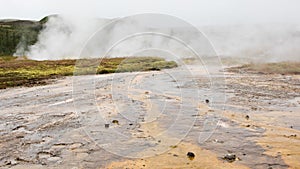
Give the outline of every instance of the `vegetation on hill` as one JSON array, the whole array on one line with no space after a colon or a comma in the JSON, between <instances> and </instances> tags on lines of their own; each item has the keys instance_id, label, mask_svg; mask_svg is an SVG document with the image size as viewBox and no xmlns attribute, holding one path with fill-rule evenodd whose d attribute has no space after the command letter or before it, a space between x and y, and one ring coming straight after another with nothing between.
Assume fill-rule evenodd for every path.
<instances>
[{"instance_id":1,"label":"vegetation on hill","mask_svg":"<svg viewBox=\"0 0 300 169\"><path fill-rule=\"evenodd\" d=\"M43 28L43 24L47 22L48 18L47 16L40 21L18 20L0 20L0 56L2 56L13 55L16 51L18 45L23 45L21 46L25 48L23 49L25 50L31 45L35 44L37 40L39 32Z\"/></svg>"}]
</instances>

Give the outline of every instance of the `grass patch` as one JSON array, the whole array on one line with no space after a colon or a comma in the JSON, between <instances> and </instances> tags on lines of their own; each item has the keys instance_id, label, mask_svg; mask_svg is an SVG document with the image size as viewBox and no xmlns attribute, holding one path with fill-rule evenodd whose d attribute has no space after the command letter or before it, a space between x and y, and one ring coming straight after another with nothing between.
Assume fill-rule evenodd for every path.
<instances>
[{"instance_id":1,"label":"grass patch","mask_svg":"<svg viewBox=\"0 0 300 169\"><path fill-rule=\"evenodd\" d=\"M31 60L23 58L12 57L6 56L8 57L0 57L0 90L8 87L23 86L29 86L41 84L46 84L48 79L52 79L64 76L69 76L73 75L75 69L75 65L77 60L66 60L44 61L39 61ZM158 70L177 67L177 64L172 61L167 61L163 59L155 57L133 57L131 58L108 58L102 59L101 64L93 68L89 67L85 68L85 64L88 65L91 63L95 63L98 61L96 59L86 60L81 60L81 67L82 67L77 75L95 74L95 69L97 74L103 74L119 72L147 71L152 70Z\"/></svg>"},{"instance_id":2,"label":"grass patch","mask_svg":"<svg viewBox=\"0 0 300 169\"><path fill-rule=\"evenodd\" d=\"M300 74L300 62L280 62L278 63L261 63L253 64L255 63L247 64L246 64L242 66L230 68L227 70L234 72L242 72L240 71L253 73L272 74Z\"/></svg>"}]
</instances>

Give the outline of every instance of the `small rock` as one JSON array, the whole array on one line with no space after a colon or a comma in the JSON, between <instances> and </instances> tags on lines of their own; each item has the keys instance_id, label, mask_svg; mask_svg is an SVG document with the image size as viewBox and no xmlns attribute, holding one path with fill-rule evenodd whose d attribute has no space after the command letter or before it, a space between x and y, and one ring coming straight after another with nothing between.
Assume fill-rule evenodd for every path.
<instances>
[{"instance_id":1,"label":"small rock","mask_svg":"<svg viewBox=\"0 0 300 169\"><path fill-rule=\"evenodd\" d=\"M218 143L224 143L224 141L216 139L214 139L213 142Z\"/></svg>"},{"instance_id":2,"label":"small rock","mask_svg":"<svg viewBox=\"0 0 300 169\"><path fill-rule=\"evenodd\" d=\"M105 128L109 128L109 124L105 124Z\"/></svg>"},{"instance_id":3,"label":"small rock","mask_svg":"<svg viewBox=\"0 0 300 169\"><path fill-rule=\"evenodd\" d=\"M117 120L113 120L112 123L115 124L119 125L119 121Z\"/></svg>"},{"instance_id":4,"label":"small rock","mask_svg":"<svg viewBox=\"0 0 300 169\"><path fill-rule=\"evenodd\" d=\"M19 163L15 160L11 160L11 165L15 165Z\"/></svg>"},{"instance_id":5,"label":"small rock","mask_svg":"<svg viewBox=\"0 0 300 169\"><path fill-rule=\"evenodd\" d=\"M195 158L195 154L193 152L189 152L188 151L187 156L190 160L193 160Z\"/></svg>"},{"instance_id":6,"label":"small rock","mask_svg":"<svg viewBox=\"0 0 300 169\"><path fill-rule=\"evenodd\" d=\"M256 111L258 109L255 107L251 107L252 110Z\"/></svg>"},{"instance_id":7,"label":"small rock","mask_svg":"<svg viewBox=\"0 0 300 169\"><path fill-rule=\"evenodd\" d=\"M286 136L289 138L294 137L294 138L298 136L296 134L292 134L294 135Z\"/></svg>"},{"instance_id":8,"label":"small rock","mask_svg":"<svg viewBox=\"0 0 300 169\"><path fill-rule=\"evenodd\" d=\"M10 161L6 161L5 164L8 165L14 165L18 164L18 162L14 160L8 160Z\"/></svg>"},{"instance_id":9,"label":"small rock","mask_svg":"<svg viewBox=\"0 0 300 169\"><path fill-rule=\"evenodd\" d=\"M247 120L249 120L250 116L249 118L249 115L246 115L245 118Z\"/></svg>"},{"instance_id":10,"label":"small rock","mask_svg":"<svg viewBox=\"0 0 300 169\"><path fill-rule=\"evenodd\" d=\"M205 101L208 105L209 101L207 98Z\"/></svg>"},{"instance_id":11,"label":"small rock","mask_svg":"<svg viewBox=\"0 0 300 169\"><path fill-rule=\"evenodd\" d=\"M236 159L236 155L234 154L227 154L222 158L225 160L229 162L234 162Z\"/></svg>"}]
</instances>

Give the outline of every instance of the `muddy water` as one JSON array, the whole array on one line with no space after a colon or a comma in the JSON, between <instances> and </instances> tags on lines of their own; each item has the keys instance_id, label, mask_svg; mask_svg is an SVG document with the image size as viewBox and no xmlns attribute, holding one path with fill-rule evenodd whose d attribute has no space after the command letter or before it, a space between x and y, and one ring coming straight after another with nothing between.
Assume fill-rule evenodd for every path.
<instances>
[{"instance_id":1,"label":"muddy water","mask_svg":"<svg viewBox=\"0 0 300 169\"><path fill-rule=\"evenodd\" d=\"M124 73L107 75L70 77L59 80L51 85L28 88L18 88L1 90L0 138L0 167L5 168L116 168L151 168L155 167L164 168L172 168L176 166L180 168L299 168L300 155L299 124L300 119L299 110L299 77L295 76L288 77L255 75L225 74L226 86L221 85L224 75L209 75L200 67L189 67L188 69L179 68L158 72ZM236 154L237 160L231 163L221 158L228 153ZM188 151L194 152L197 156L191 161L185 156ZM209 103L204 102L208 99Z\"/></svg>"}]
</instances>

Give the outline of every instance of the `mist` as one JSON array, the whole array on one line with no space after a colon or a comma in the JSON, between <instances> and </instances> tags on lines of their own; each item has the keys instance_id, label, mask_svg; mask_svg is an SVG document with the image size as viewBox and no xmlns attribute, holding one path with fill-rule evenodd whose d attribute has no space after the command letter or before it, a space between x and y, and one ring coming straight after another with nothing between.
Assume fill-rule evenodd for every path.
<instances>
[{"instance_id":1,"label":"mist","mask_svg":"<svg viewBox=\"0 0 300 169\"><path fill-rule=\"evenodd\" d=\"M199 26L198 28L207 38L214 47L218 56L222 57L239 58L244 58L248 60L264 62L291 61L300 61L300 25L296 24L264 24L229 24L217 25ZM87 42L99 29L113 19L106 19L82 17L67 15L57 15L51 17L39 35L37 43L29 47L29 50L24 53L29 59L41 60L76 59L80 58L81 52ZM145 36L143 37L135 38L127 41L121 44L108 54L109 57L117 57L132 56L133 53L139 53L140 56L144 53L136 52L132 50L140 51L149 48L158 48L167 44L174 51L168 51L179 57L192 57L193 54L182 48L178 44L170 42L170 40L154 37ZM183 28L168 28L171 35L176 36L176 34L185 34L187 30ZM108 29L108 33L111 37L118 33ZM97 49L102 47L98 45L94 45L93 51L97 51ZM126 24L136 24L135 23L123 23L124 29L126 29ZM148 51L145 55L149 56L152 53ZM24 48L21 44L18 51ZM206 55L205 52L201 55Z\"/></svg>"},{"instance_id":2,"label":"mist","mask_svg":"<svg viewBox=\"0 0 300 169\"><path fill-rule=\"evenodd\" d=\"M28 58L36 60L47 60L70 59L75 59L79 57L80 51L90 36L98 29L109 21L106 19L100 19L96 18L82 17L67 15L54 15L49 17L49 19L44 28L39 34L37 43L29 47L29 50L24 53ZM23 48L22 46L19 47Z\"/></svg>"},{"instance_id":3,"label":"mist","mask_svg":"<svg viewBox=\"0 0 300 169\"><path fill-rule=\"evenodd\" d=\"M294 24L254 24L250 25L248 24L246 25L238 25L216 26L211 26L200 28L207 35L209 39L215 47L219 56L224 57L245 58L252 61L264 61L268 62L289 61L300 61L300 50L299 46L300 42L300 25Z\"/></svg>"}]
</instances>

